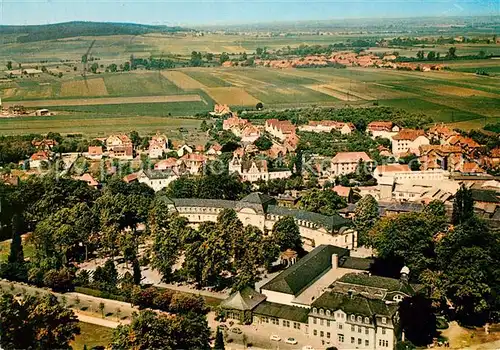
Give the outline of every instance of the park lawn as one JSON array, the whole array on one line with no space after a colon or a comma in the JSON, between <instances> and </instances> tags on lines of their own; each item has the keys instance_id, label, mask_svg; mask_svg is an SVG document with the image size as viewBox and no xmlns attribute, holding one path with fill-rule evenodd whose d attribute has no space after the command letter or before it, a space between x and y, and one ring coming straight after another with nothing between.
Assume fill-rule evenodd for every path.
<instances>
[{"instance_id":1,"label":"park lawn","mask_svg":"<svg viewBox=\"0 0 500 350\"><path fill-rule=\"evenodd\" d=\"M129 116L89 114L80 114L60 115L49 117L36 118L30 117L0 120L0 134L12 135L19 134L27 134L31 133L46 134L49 132L58 132L62 134L69 134L80 133L89 136L103 136L121 132L126 133L135 130L142 134L154 133L158 130L164 132L168 135L176 134L180 128L187 131L188 133L196 131L200 126L201 120L194 119L156 116Z\"/></svg>"},{"instance_id":2,"label":"park lawn","mask_svg":"<svg viewBox=\"0 0 500 350\"><path fill-rule=\"evenodd\" d=\"M82 350L86 344L88 350L96 346L102 346L106 347L110 344L112 339L113 329L83 322L79 322L80 330L80 334L76 336L74 341L70 344L74 350Z\"/></svg>"},{"instance_id":3,"label":"park lawn","mask_svg":"<svg viewBox=\"0 0 500 350\"><path fill-rule=\"evenodd\" d=\"M149 71L147 72L142 71L138 72L110 73L103 76L107 90L110 96L134 96L157 95L169 95L182 94L185 92L163 76L160 71Z\"/></svg>"},{"instance_id":4,"label":"park lawn","mask_svg":"<svg viewBox=\"0 0 500 350\"><path fill-rule=\"evenodd\" d=\"M10 240L7 240L0 242L0 262L6 261L10 252ZM33 244L29 242L25 241L23 241L23 251L25 259L28 259L33 257L34 255L35 249Z\"/></svg>"}]
</instances>

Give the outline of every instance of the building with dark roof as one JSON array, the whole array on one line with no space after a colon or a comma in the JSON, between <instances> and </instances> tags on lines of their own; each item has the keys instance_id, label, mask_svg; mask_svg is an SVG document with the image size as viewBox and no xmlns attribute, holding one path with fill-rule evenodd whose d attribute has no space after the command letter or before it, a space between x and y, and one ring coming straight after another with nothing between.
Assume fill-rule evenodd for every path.
<instances>
[{"instance_id":1,"label":"building with dark roof","mask_svg":"<svg viewBox=\"0 0 500 350\"><path fill-rule=\"evenodd\" d=\"M320 245L293 265L262 286L259 291L266 296L268 301L289 305L309 308L314 299L318 297L337 279L347 273L365 271L369 269L373 261L369 259L354 258L350 257L350 251L346 249L330 245Z\"/></svg>"},{"instance_id":2,"label":"building with dark roof","mask_svg":"<svg viewBox=\"0 0 500 350\"><path fill-rule=\"evenodd\" d=\"M270 232L276 222L282 218L289 216L293 217L298 226L306 250L311 250L315 247L322 244L332 245L348 249L353 249L357 247L357 233L353 227L352 221L337 214L329 216L305 211L277 206L274 198L260 193L252 193L239 201L189 198L171 198L172 204L169 205L170 209L177 212L188 219L190 223L196 225L202 222L209 221L215 222L219 213L226 208L234 209L244 225L253 225L265 232Z\"/></svg>"}]
</instances>

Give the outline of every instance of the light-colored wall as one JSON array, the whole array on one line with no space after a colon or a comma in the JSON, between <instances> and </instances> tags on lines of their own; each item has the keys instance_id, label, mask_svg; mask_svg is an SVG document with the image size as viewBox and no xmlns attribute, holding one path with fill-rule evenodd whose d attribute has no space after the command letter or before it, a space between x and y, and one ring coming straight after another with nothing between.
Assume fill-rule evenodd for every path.
<instances>
[{"instance_id":1,"label":"light-colored wall","mask_svg":"<svg viewBox=\"0 0 500 350\"><path fill-rule=\"evenodd\" d=\"M143 177L139 177L138 181L141 183L144 183L154 190L155 192L160 190L166 187L172 182L178 178L178 176L174 176L162 179L150 179L145 176Z\"/></svg>"},{"instance_id":2,"label":"light-colored wall","mask_svg":"<svg viewBox=\"0 0 500 350\"><path fill-rule=\"evenodd\" d=\"M324 313L323 315L310 313L308 322L309 328L309 333L313 338L324 341L327 346L335 346L340 349L387 349L392 350L395 345L394 331L389 318L386 325L382 324L380 317L375 325L372 318L368 318L368 324L363 316L359 322L357 315L354 321L346 314L343 311L339 310L328 316ZM379 340L387 341L387 346L379 346ZM341 339L338 335L343 335L343 342ZM351 338L355 338L353 343Z\"/></svg>"},{"instance_id":3,"label":"light-colored wall","mask_svg":"<svg viewBox=\"0 0 500 350\"><path fill-rule=\"evenodd\" d=\"M293 303L294 295L292 294L287 294L268 290L262 289L261 288L261 293L267 296L267 301L276 303L281 304L293 306L297 306L297 305Z\"/></svg>"}]
</instances>

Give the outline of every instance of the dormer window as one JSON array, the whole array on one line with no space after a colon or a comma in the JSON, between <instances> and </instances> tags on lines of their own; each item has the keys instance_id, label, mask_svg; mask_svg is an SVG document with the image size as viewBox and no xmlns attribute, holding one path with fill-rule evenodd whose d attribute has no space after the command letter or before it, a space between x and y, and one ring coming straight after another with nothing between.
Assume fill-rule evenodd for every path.
<instances>
[{"instance_id":1,"label":"dormer window","mask_svg":"<svg viewBox=\"0 0 500 350\"><path fill-rule=\"evenodd\" d=\"M354 322L355 320L355 315L351 315L351 321Z\"/></svg>"},{"instance_id":2,"label":"dormer window","mask_svg":"<svg viewBox=\"0 0 500 350\"><path fill-rule=\"evenodd\" d=\"M320 315L324 315L324 310L322 309L320 309L319 312Z\"/></svg>"},{"instance_id":3,"label":"dormer window","mask_svg":"<svg viewBox=\"0 0 500 350\"><path fill-rule=\"evenodd\" d=\"M330 310L327 310L326 312L326 316L330 317L331 315L331 314Z\"/></svg>"},{"instance_id":4,"label":"dormer window","mask_svg":"<svg viewBox=\"0 0 500 350\"><path fill-rule=\"evenodd\" d=\"M313 313L316 314L317 314L317 309L315 308L313 308Z\"/></svg>"},{"instance_id":5,"label":"dormer window","mask_svg":"<svg viewBox=\"0 0 500 350\"><path fill-rule=\"evenodd\" d=\"M362 321L362 317L360 316L357 317L357 322L361 323Z\"/></svg>"},{"instance_id":6,"label":"dormer window","mask_svg":"<svg viewBox=\"0 0 500 350\"><path fill-rule=\"evenodd\" d=\"M370 323L369 319L370 318L366 317L364 318L364 322L368 324L369 323Z\"/></svg>"},{"instance_id":7,"label":"dormer window","mask_svg":"<svg viewBox=\"0 0 500 350\"><path fill-rule=\"evenodd\" d=\"M383 317L382 320L382 324L386 324L387 322L387 321L386 317Z\"/></svg>"}]
</instances>

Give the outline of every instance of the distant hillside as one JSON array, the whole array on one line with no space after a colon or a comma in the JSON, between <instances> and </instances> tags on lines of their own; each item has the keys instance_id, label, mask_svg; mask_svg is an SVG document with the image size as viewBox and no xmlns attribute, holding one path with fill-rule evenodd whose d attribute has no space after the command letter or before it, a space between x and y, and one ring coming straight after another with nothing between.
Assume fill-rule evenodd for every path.
<instances>
[{"instance_id":1,"label":"distant hillside","mask_svg":"<svg viewBox=\"0 0 500 350\"><path fill-rule=\"evenodd\" d=\"M11 26L0 25L0 34L19 34L16 41L20 43L59 39L80 36L95 36L118 35L138 35L150 33L169 33L189 30L184 28L178 27L159 26L135 24L131 23L117 23L95 22L68 22L63 23L43 25Z\"/></svg>"}]
</instances>

